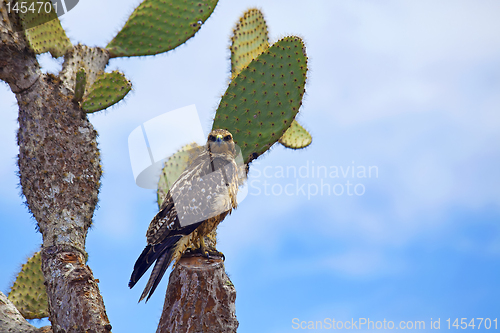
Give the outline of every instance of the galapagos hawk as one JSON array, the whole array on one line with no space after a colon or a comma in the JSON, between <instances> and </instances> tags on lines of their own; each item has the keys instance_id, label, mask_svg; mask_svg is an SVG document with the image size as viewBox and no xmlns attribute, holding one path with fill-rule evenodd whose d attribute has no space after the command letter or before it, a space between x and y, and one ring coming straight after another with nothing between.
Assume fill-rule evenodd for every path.
<instances>
[{"instance_id":1,"label":"galapagos hawk","mask_svg":"<svg viewBox=\"0 0 500 333\"><path fill-rule=\"evenodd\" d=\"M146 286L140 298L139 302L147 296L146 303L152 295L170 264L176 264L186 250L196 244L196 250L207 256L218 252L213 248L207 248L203 238L216 229L219 223L237 206L236 197L242 179L240 169L235 161L236 153L236 147L230 132L222 129L216 129L209 134L206 146L202 149L200 154L195 158L172 185L159 211L150 223L146 234L147 240L147 245L137 260L128 286L132 288L154 262L156 262Z\"/></svg>"}]
</instances>

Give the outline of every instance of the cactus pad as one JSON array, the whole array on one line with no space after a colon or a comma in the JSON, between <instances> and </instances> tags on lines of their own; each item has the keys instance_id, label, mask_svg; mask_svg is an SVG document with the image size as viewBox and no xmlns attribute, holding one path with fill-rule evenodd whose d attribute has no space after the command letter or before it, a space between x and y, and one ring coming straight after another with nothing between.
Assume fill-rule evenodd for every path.
<instances>
[{"instance_id":1,"label":"cactus pad","mask_svg":"<svg viewBox=\"0 0 500 333\"><path fill-rule=\"evenodd\" d=\"M218 0L145 0L135 9L122 29L112 41L105 47L109 50L111 57L152 55L164 52L173 49L183 43L194 35L208 18L214 10Z\"/></svg>"},{"instance_id":2,"label":"cactus pad","mask_svg":"<svg viewBox=\"0 0 500 333\"><path fill-rule=\"evenodd\" d=\"M76 76L74 93L74 97L73 100L77 102L81 101L85 92L86 80L86 76L85 69L82 67L77 71Z\"/></svg>"},{"instance_id":3,"label":"cactus pad","mask_svg":"<svg viewBox=\"0 0 500 333\"><path fill-rule=\"evenodd\" d=\"M37 54L48 52L50 52L53 57L59 57L65 54L72 46L72 45L61 25L53 8L50 12L46 12L43 4L40 13L38 12L41 2L50 4L51 5L46 7L52 7L51 1L47 0L36 1L30 0L23 2L20 2L28 8L33 6L34 12L30 10L23 14L20 10L19 12L19 16L21 20L21 25L24 31L27 42L32 50Z\"/></svg>"},{"instance_id":4,"label":"cactus pad","mask_svg":"<svg viewBox=\"0 0 500 333\"><path fill-rule=\"evenodd\" d=\"M240 19L233 31L233 35L231 38L231 69L233 78L254 59L269 47L267 26L263 14L257 9L252 8L246 11ZM313 138L309 134L295 119L292 123L293 129L290 127L280 139L279 142L288 148L296 149L303 148L310 144ZM301 135L300 138L296 135Z\"/></svg>"},{"instance_id":5,"label":"cactus pad","mask_svg":"<svg viewBox=\"0 0 500 333\"><path fill-rule=\"evenodd\" d=\"M167 193L171 187L174 182L178 179L181 174L198 155L200 154L203 147L196 144L197 143L192 143L184 146L171 156L169 158L165 163L160 179L158 183L157 200L159 208L160 207Z\"/></svg>"},{"instance_id":6,"label":"cactus pad","mask_svg":"<svg viewBox=\"0 0 500 333\"><path fill-rule=\"evenodd\" d=\"M231 38L231 44L230 48L231 52L231 63L232 79L255 58L269 47L267 25L261 12L257 9L250 9L244 13L244 14L236 25Z\"/></svg>"},{"instance_id":7,"label":"cactus pad","mask_svg":"<svg viewBox=\"0 0 500 333\"><path fill-rule=\"evenodd\" d=\"M131 83L127 80L123 74L117 71L113 71L112 73L101 73L93 84L89 93L84 99L82 103L82 109L88 113L92 113L106 108L122 100L131 89Z\"/></svg>"},{"instance_id":8,"label":"cactus pad","mask_svg":"<svg viewBox=\"0 0 500 333\"><path fill-rule=\"evenodd\" d=\"M302 103L302 98L305 91L305 85L307 69L307 59L304 45L301 39L291 35L278 41L255 59L233 79L221 100L214 119L213 129L222 128L229 130L233 135L234 142L241 147L244 161L247 163L261 155L273 145L284 133L292 123Z\"/></svg>"},{"instance_id":9,"label":"cactus pad","mask_svg":"<svg viewBox=\"0 0 500 333\"><path fill-rule=\"evenodd\" d=\"M308 131L303 128L295 119L291 125L286 131L284 135L278 141L283 145L288 148L295 149L299 149L304 148L311 144L312 138Z\"/></svg>"},{"instance_id":10,"label":"cactus pad","mask_svg":"<svg viewBox=\"0 0 500 333\"><path fill-rule=\"evenodd\" d=\"M20 312L26 319L40 319L48 316L48 302L43 274L41 268L41 253L37 252L23 265L9 293L8 297Z\"/></svg>"}]
</instances>

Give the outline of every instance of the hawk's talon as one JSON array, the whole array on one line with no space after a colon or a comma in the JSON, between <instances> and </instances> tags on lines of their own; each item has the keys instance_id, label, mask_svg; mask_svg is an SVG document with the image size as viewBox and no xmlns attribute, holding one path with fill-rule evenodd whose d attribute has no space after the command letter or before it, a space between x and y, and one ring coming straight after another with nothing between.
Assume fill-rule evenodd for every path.
<instances>
[{"instance_id":1,"label":"hawk's talon","mask_svg":"<svg viewBox=\"0 0 500 333\"><path fill-rule=\"evenodd\" d=\"M205 257L206 255L202 252L201 248L191 249L193 248L188 248L183 255L183 256L190 257L200 256Z\"/></svg>"},{"instance_id":2,"label":"hawk's talon","mask_svg":"<svg viewBox=\"0 0 500 333\"><path fill-rule=\"evenodd\" d=\"M225 261L225 257L223 253L217 250L210 250L206 252L213 258L215 257L218 258L222 258L223 261Z\"/></svg>"},{"instance_id":3,"label":"hawk's talon","mask_svg":"<svg viewBox=\"0 0 500 333\"><path fill-rule=\"evenodd\" d=\"M188 257L200 256L209 259L216 259L221 258L224 262L225 260L225 256L222 252L215 250L203 250L199 248L194 249L188 248L185 252L183 256Z\"/></svg>"}]
</instances>

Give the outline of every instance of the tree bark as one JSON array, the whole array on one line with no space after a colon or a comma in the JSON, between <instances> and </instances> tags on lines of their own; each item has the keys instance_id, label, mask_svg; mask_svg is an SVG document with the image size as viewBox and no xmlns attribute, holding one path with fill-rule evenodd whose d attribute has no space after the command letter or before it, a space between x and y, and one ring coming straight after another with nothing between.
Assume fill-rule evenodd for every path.
<instances>
[{"instance_id":1,"label":"tree bark","mask_svg":"<svg viewBox=\"0 0 500 333\"><path fill-rule=\"evenodd\" d=\"M101 169L96 139L97 134L88 120L85 113L65 95L60 80L50 75L42 75L31 87L16 95L19 107L19 129L18 133L20 178L24 196L43 236L42 255L42 270L44 274L49 304L49 317L55 332L107 332L111 330L97 283L89 267L85 265L86 259L85 244L87 232L91 224L100 184Z\"/></svg>"},{"instance_id":2,"label":"tree bark","mask_svg":"<svg viewBox=\"0 0 500 333\"><path fill-rule=\"evenodd\" d=\"M54 332L107 332L111 330L96 280L86 262L85 242L88 229L91 224L100 186L101 168L96 138L97 134L84 112L71 99L71 95L57 76L41 74L34 52L26 45L22 32L14 33L12 27L18 24L16 14L7 12L5 2L0 0L0 79L8 83L16 96L19 108L19 127L18 136L19 154L18 161L21 186L27 205L37 222L43 237L42 254L42 266L49 303L49 317Z\"/></svg>"},{"instance_id":3,"label":"tree bark","mask_svg":"<svg viewBox=\"0 0 500 333\"><path fill-rule=\"evenodd\" d=\"M22 32L14 33L16 26L18 30L19 24L18 16L8 13L4 0L0 1L0 80L7 82L14 93L18 93L32 86L38 79L41 73L35 55L31 52L27 46Z\"/></svg>"},{"instance_id":4,"label":"tree bark","mask_svg":"<svg viewBox=\"0 0 500 333\"><path fill-rule=\"evenodd\" d=\"M157 333L176 332L182 333L189 332L219 333L224 332L236 332L238 326L235 311L236 290L225 272L223 261L219 259L207 259L200 257L184 257L178 263L170 276L166 294L164 306L157 331Z\"/></svg>"}]
</instances>

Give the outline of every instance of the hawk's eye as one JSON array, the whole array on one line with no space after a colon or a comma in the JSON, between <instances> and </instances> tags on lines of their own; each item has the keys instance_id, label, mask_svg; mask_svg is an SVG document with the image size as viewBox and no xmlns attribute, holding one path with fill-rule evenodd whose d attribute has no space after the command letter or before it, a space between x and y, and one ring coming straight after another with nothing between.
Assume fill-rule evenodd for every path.
<instances>
[{"instance_id":1,"label":"hawk's eye","mask_svg":"<svg viewBox=\"0 0 500 333\"><path fill-rule=\"evenodd\" d=\"M214 142L216 141L216 137L212 135L210 135L208 139L209 141Z\"/></svg>"},{"instance_id":2,"label":"hawk's eye","mask_svg":"<svg viewBox=\"0 0 500 333\"><path fill-rule=\"evenodd\" d=\"M231 140L231 135L228 135L224 137L224 141L228 141Z\"/></svg>"}]
</instances>

